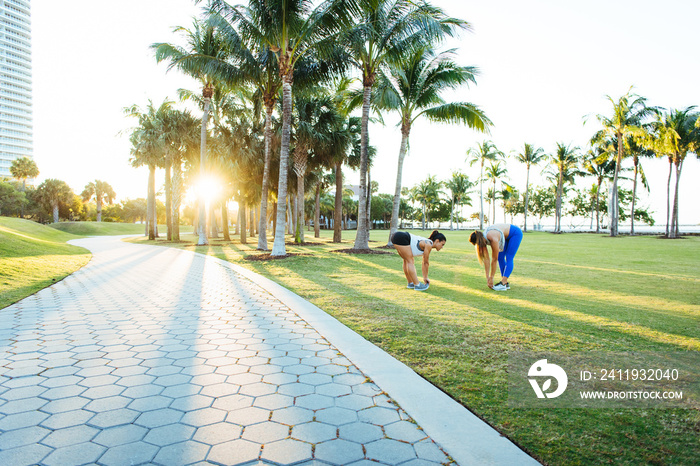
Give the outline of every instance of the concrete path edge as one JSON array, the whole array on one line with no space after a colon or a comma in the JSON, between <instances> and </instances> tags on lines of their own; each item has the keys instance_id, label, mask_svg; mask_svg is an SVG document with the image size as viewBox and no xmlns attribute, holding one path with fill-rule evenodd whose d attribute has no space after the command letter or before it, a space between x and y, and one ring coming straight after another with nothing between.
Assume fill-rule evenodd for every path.
<instances>
[{"instance_id":1,"label":"concrete path edge","mask_svg":"<svg viewBox=\"0 0 700 466\"><path fill-rule=\"evenodd\" d=\"M467 409L398 360L364 338L313 304L273 281L243 267L216 257L195 253L213 259L220 264L242 275L263 288L286 305L312 326L380 387L384 390L460 465L536 465L541 464Z\"/></svg>"}]
</instances>

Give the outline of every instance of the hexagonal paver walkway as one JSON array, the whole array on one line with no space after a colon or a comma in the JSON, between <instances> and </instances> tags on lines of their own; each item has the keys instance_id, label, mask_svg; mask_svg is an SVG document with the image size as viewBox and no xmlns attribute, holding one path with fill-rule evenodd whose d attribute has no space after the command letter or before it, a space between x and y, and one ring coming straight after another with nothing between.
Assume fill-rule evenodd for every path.
<instances>
[{"instance_id":1,"label":"hexagonal paver walkway","mask_svg":"<svg viewBox=\"0 0 700 466\"><path fill-rule=\"evenodd\" d=\"M349 464L424 465L474 461L496 464L502 461L477 450L466 454L439 446L452 443L449 425L435 426L429 436L399 404L425 404L425 399L410 401L416 394L401 394L406 399L397 404L390 389L373 381L388 372L388 386L397 381L391 370L374 366L376 377L354 364L320 327L333 334L340 324L316 313L304 320L281 290L255 275L220 260L186 251L125 243L116 238L100 238L75 241L93 252L91 263L62 281L0 311L0 465L73 465L93 463L108 465L157 464L166 466L192 464ZM359 360L377 349L352 343ZM533 462L527 455L502 456L503 462ZM346 329L338 339L347 343L358 336ZM458 419L457 411L441 413L438 419ZM481 434L472 429L464 433L479 443ZM308 323L318 317L318 326Z\"/></svg>"}]
</instances>

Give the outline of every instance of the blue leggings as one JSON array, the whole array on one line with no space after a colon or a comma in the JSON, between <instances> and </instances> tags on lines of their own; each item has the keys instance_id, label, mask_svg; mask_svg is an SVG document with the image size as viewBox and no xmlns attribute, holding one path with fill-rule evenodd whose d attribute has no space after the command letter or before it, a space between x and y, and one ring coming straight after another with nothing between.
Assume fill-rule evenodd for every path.
<instances>
[{"instance_id":1,"label":"blue leggings","mask_svg":"<svg viewBox=\"0 0 700 466\"><path fill-rule=\"evenodd\" d=\"M512 273L514 266L514 258L521 242L523 238L523 234L521 229L515 225L511 225L509 235L505 242L505 246L503 251L499 252L498 259L501 275L503 277L509 277Z\"/></svg>"}]
</instances>

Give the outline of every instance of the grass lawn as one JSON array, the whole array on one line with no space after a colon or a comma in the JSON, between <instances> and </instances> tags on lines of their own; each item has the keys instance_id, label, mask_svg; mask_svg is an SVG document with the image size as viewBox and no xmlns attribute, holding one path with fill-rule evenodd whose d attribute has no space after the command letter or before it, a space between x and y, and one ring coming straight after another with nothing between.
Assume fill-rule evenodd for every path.
<instances>
[{"instance_id":1,"label":"grass lawn","mask_svg":"<svg viewBox=\"0 0 700 466\"><path fill-rule=\"evenodd\" d=\"M98 222L60 222L48 225L49 227L75 235L84 236L128 235L133 234L144 234L145 229L144 225L128 223ZM165 231L165 227L161 226L158 230Z\"/></svg>"},{"instance_id":2,"label":"grass lawn","mask_svg":"<svg viewBox=\"0 0 700 466\"><path fill-rule=\"evenodd\" d=\"M256 237L246 245L213 239L210 246L195 247L193 235L184 234L182 243L155 243L210 254L242 265L278 282L307 299L419 372L545 464L700 464L700 415L697 409L518 409L507 407L507 351L700 351L700 279L696 273L700 260L700 237L670 241L647 236L611 238L604 235L527 233L518 253L510 291L501 293L489 290L466 232L445 232L448 239L445 249L431 254L431 287L425 294L407 290L399 255L347 255L333 250L352 247L355 232L345 232L344 244L331 244L331 232L323 231L320 240L307 231L305 239L318 245L287 247L287 252L301 254L275 261L248 261L243 258L258 253ZM373 231L371 247L383 246L388 235L386 231Z\"/></svg>"},{"instance_id":3,"label":"grass lawn","mask_svg":"<svg viewBox=\"0 0 700 466\"><path fill-rule=\"evenodd\" d=\"M0 309L36 292L60 280L86 264L91 256L87 250L66 244L67 240L80 238L78 236L54 229L28 220L0 216Z\"/></svg>"}]
</instances>

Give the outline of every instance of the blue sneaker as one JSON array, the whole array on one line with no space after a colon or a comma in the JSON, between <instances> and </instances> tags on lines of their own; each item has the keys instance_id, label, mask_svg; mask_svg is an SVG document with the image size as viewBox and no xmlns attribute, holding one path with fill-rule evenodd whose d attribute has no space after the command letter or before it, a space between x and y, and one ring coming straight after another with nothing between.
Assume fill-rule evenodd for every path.
<instances>
[{"instance_id":1,"label":"blue sneaker","mask_svg":"<svg viewBox=\"0 0 700 466\"><path fill-rule=\"evenodd\" d=\"M414 283L408 283L407 286L408 289L414 289L415 287Z\"/></svg>"},{"instance_id":2,"label":"blue sneaker","mask_svg":"<svg viewBox=\"0 0 700 466\"><path fill-rule=\"evenodd\" d=\"M420 283L416 285L415 284L414 290L419 291L424 291L428 289L430 284Z\"/></svg>"}]
</instances>

